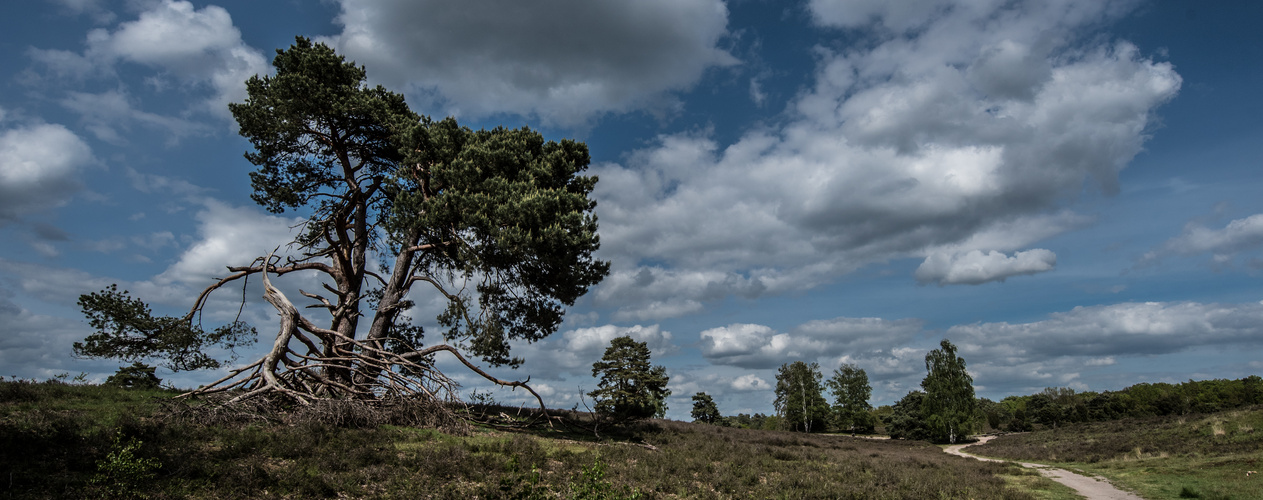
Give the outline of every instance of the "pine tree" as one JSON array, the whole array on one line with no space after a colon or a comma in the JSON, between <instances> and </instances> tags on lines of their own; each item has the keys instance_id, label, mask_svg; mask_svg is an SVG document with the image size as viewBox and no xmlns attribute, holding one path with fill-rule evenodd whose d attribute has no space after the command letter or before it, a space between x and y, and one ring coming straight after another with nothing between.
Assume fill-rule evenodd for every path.
<instances>
[{"instance_id":1,"label":"pine tree","mask_svg":"<svg viewBox=\"0 0 1263 500\"><path fill-rule=\"evenodd\" d=\"M461 127L451 118L436 121L411 111L401 95L367 83L366 70L319 43L300 37L291 48L276 51L274 76L255 76L246 81L247 100L228 106L252 149L244 156L258 168L249 174L255 201L273 213L292 212L303 220L292 256L261 255L252 262L227 263L229 274L204 288L183 317L153 317L145 304L111 288L81 297L80 305L98 331L73 347L80 357L164 358L172 370L214 368L222 362L206 355L207 349L230 348L254 338L255 329L237 321L211 332L201 330L200 315L215 290L256 277L263 281L266 299L281 316L272 349L264 357L197 391L203 393L244 387L242 398L278 393L305 404L322 398L376 398L382 395L453 399L457 384L434 367L432 356L443 351L494 383L531 389L523 383L497 380L466 359L474 356L493 366L518 366L523 360L510 353L511 341L535 342L557 331L567 307L608 274L609 264L591 257L599 246L592 193L597 178L581 175L591 161L585 144L569 140L548 141L530 128L477 130ZM429 295L447 306L436 319L443 335L426 343L408 315L415 297ZM291 273L318 275L324 290L298 290L310 303L297 306L270 281Z\"/></svg>"},{"instance_id":2,"label":"pine tree","mask_svg":"<svg viewBox=\"0 0 1263 500\"><path fill-rule=\"evenodd\" d=\"M698 392L692 397L693 407L691 415L695 422L699 422L709 424L715 424L720 422L723 418L711 396L703 392Z\"/></svg>"},{"instance_id":3,"label":"pine tree","mask_svg":"<svg viewBox=\"0 0 1263 500\"><path fill-rule=\"evenodd\" d=\"M596 412L619 421L664 416L667 408L666 399L671 393L667 386L669 378L664 367L650 365L650 351L645 342L637 342L627 335L613 339L600 361L593 364L592 376L599 377L598 389L588 394L596 401Z\"/></svg>"}]
</instances>

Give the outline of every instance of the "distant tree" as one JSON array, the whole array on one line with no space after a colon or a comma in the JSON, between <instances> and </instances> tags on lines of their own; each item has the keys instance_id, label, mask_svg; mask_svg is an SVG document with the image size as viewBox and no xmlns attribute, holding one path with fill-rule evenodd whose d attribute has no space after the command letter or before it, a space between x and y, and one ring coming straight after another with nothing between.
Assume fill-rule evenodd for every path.
<instances>
[{"instance_id":1,"label":"distant tree","mask_svg":"<svg viewBox=\"0 0 1263 500\"><path fill-rule=\"evenodd\" d=\"M104 385L121 387L132 389L156 389L160 387L161 381L155 374L156 368L139 362L135 362L131 366L121 367L105 381Z\"/></svg>"},{"instance_id":2,"label":"distant tree","mask_svg":"<svg viewBox=\"0 0 1263 500\"><path fill-rule=\"evenodd\" d=\"M1028 417L1024 407L1019 407L1014 412L1012 418L1007 425L1006 430L1013 432L1027 432L1033 430L1033 426Z\"/></svg>"},{"instance_id":3,"label":"distant tree","mask_svg":"<svg viewBox=\"0 0 1263 500\"><path fill-rule=\"evenodd\" d=\"M1032 421L1051 429L1056 428L1062 420L1061 408L1050 398L1045 394L1034 394L1028 399L1026 407L1027 414Z\"/></svg>"},{"instance_id":4,"label":"distant tree","mask_svg":"<svg viewBox=\"0 0 1263 500\"><path fill-rule=\"evenodd\" d=\"M782 365L778 371L774 405L776 410L791 430L806 432L820 432L826 430L830 407L822 395L822 377L817 363L808 364L800 360L793 363Z\"/></svg>"},{"instance_id":5,"label":"distant tree","mask_svg":"<svg viewBox=\"0 0 1263 500\"><path fill-rule=\"evenodd\" d=\"M930 439L931 435L923 414L923 404L925 397L925 393L920 391L911 391L895 404L885 422L886 430L892 439L925 440Z\"/></svg>"},{"instance_id":6,"label":"distant tree","mask_svg":"<svg viewBox=\"0 0 1263 500\"><path fill-rule=\"evenodd\" d=\"M975 409L978 420L986 423L988 429L992 431L1003 429L1009 425L1013 418L1012 414L1005 405L998 403L986 398L981 398L976 401Z\"/></svg>"},{"instance_id":7,"label":"distant tree","mask_svg":"<svg viewBox=\"0 0 1263 500\"><path fill-rule=\"evenodd\" d=\"M720 423L723 418L711 396L703 392L698 392L692 397L693 407L691 415L695 422L699 422L709 424L715 424Z\"/></svg>"},{"instance_id":8,"label":"distant tree","mask_svg":"<svg viewBox=\"0 0 1263 500\"><path fill-rule=\"evenodd\" d=\"M868 402L872 389L865 371L852 364L845 364L834 370L832 377L826 382L834 397L834 404L833 409L839 428L851 432L871 432L874 426L871 415L872 407Z\"/></svg>"},{"instance_id":9,"label":"distant tree","mask_svg":"<svg viewBox=\"0 0 1263 500\"><path fill-rule=\"evenodd\" d=\"M629 336L614 338L600 361L593 364L592 376L599 377L598 388L588 394L595 399L597 413L619 420L638 419L664 415L667 408L666 399L672 392L667 388L669 380L664 367L650 365L650 351L645 342L637 342Z\"/></svg>"},{"instance_id":10,"label":"distant tree","mask_svg":"<svg viewBox=\"0 0 1263 500\"><path fill-rule=\"evenodd\" d=\"M928 373L921 385L925 392L925 396L922 411L933 440L953 443L971 429L974 416L975 397L971 377L966 371L966 364L963 358L956 355L956 348L949 340L945 339L940 342L940 349L931 350L926 357L926 366Z\"/></svg>"},{"instance_id":11,"label":"distant tree","mask_svg":"<svg viewBox=\"0 0 1263 500\"><path fill-rule=\"evenodd\" d=\"M172 369L214 368L220 363L206 354L208 347L229 347L254 336L254 329L236 322L206 333L198 323L213 291L253 277L262 278L266 300L280 313L279 327L271 347L262 358L197 391L203 393L243 388L240 399L274 393L305 404L318 399L393 396L456 399L456 384L434 367L433 356L444 351L493 383L530 389L525 383L497 380L471 363L472 356L494 366L518 366L523 361L509 352L512 341L535 342L557 331L566 308L608 273L609 263L592 258L599 245L592 193L597 178L581 175L591 160L585 144L568 140L554 142L527 128L471 131L451 118L435 121L410 111L402 95L368 84L366 71L325 45L301 38L274 58L275 75L254 76L246 82L247 100L229 105L240 132L253 146L245 158L259 168L250 174L252 199L273 213L296 212L302 221L291 258L265 254L249 262L228 263L228 275L208 285L183 317L152 317L144 304L112 288L82 297L79 303L98 331L74 348L77 354L90 357L165 358ZM408 315L415 297L427 291L445 306L435 320L443 328L441 341L426 343ZM292 273L318 276L324 290L299 291L311 304L296 306L270 281Z\"/></svg>"}]
</instances>

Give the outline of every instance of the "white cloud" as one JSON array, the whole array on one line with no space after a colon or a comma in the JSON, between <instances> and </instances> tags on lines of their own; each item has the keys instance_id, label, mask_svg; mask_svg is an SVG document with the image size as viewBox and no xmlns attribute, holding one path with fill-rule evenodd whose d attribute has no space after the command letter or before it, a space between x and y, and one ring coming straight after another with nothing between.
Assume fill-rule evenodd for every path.
<instances>
[{"instance_id":1,"label":"white cloud","mask_svg":"<svg viewBox=\"0 0 1263 500\"><path fill-rule=\"evenodd\" d=\"M526 360L520 371L530 374L534 380L563 380L566 374L577 376L585 380L590 376L592 364L600 359L614 338L628 336L639 342L645 342L649 348L655 364L663 357L674 355L679 352L679 346L673 342L673 333L661 329L660 325L647 325L620 326L607 324L600 326L572 329L534 343L516 341L512 343L513 354Z\"/></svg>"},{"instance_id":2,"label":"white cloud","mask_svg":"<svg viewBox=\"0 0 1263 500\"><path fill-rule=\"evenodd\" d=\"M204 208L195 215L198 225L198 239L180 254L179 260L155 277L153 281L159 285L180 284L198 287L209 285L213 279L227 275L226 266L247 266L255 259L266 255L279 247L278 255L288 255L287 245L294 238L296 229L291 229L302 221L265 214L256 207L235 207L213 199L204 199Z\"/></svg>"},{"instance_id":3,"label":"white cloud","mask_svg":"<svg viewBox=\"0 0 1263 500\"><path fill-rule=\"evenodd\" d=\"M893 23L868 46L836 52L820 48L815 85L791 104L790 121L778 128L753 130L731 145L722 146L704 134L668 135L621 163L596 166L603 256L617 263L610 278L596 292L629 315L642 314L650 303L704 305L717 282L756 294L808 289L864 266L893 259L986 250L1013 252L1046 237L1087 224L1088 218L1061 209L1091 181L1108 194L1117 191L1118 174L1142 148L1156 108L1174 97L1182 82L1170 64L1149 59L1128 42L1104 43L1090 36L1090 28L1116 14L1116 8L1093 0L1048 7L1035 2L977 2L946 8L942 2L905 12L875 4L855 12ZM1028 272L1048 255L1028 254L1020 269ZM654 280L638 280L646 269Z\"/></svg>"},{"instance_id":4,"label":"white cloud","mask_svg":"<svg viewBox=\"0 0 1263 500\"><path fill-rule=\"evenodd\" d=\"M138 64L159 70L159 74L147 80L159 88L169 79L194 88L208 87L213 95L200 103L197 110L228 118L227 103L244 100L246 78L268 72L267 62L261 52L245 44L226 9L212 5L197 10L190 2L179 0L163 0L150 3L137 19L120 23L112 28L93 29L86 36L86 50L82 54L61 50L31 49L28 55L58 76L80 78L114 73L116 64L123 62ZM105 101L119 118L153 123L156 116L133 110L127 100L119 100L120 92L95 95L85 94L71 96L65 104L72 109L88 111L81 104L94 101ZM85 118L90 122L98 121L103 110L99 110Z\"/></svg>"},{"instance_id":5,"label":"white cloud","mask_svg":"<svg viewBox=\"0 0 1263 500\"><path fill-rule=\"evenodd\" d=\"M244 43L228 12L221 7L210 5L199 10L187 1L164 0L141 14L137 20L121 23L112 31L97 29L88 33L88 56L115 58L160 68L184 81L210 85L216 94L204 104L207 111L227 116L227 103L242 100L245 96L245 81L249 76L267 72L267 64L262 54Z\"/></svg>"},{"instance_id":6,"label":"white cloud","mask_svg":"<svg viewBox=\"0 0 1263 500\"><path fill-rule=\"evenodd\" d=\"M428 100L444 114L484 115L502 112L535 115L549 123L578 127L603 113L675 106L668 93L692 87L707 68L734 64L736 59L715 45L726 34L727 8L720 0L650 0L631 2L590 2L579 0L555 0L525 4L510 0L480 2L476 4L433 1L366 0L341 0L342 11L337 19L344 31L329 40L341 52L369 69L370 77L394 88L408 90L410 101L418 103Z\"/></svg>"},{"instance_id":7,"label":"white cloud","mask_svg":"<svg viewBox=\"0 0 1263 500\"><path fill-rule=\"evenodd\" d=\"M1189 256L1210 252L1217 263L1228 262L1237 254L1243 251L1263 246L1263 214L1256 214L1248 217L1231 221L1223 229L1211 229L1195 223L1187 224L1180 235L1169 240L1157 249L1148 253L1142 258L1142 262L1155 260L1164 255L1173 254Z\"/></svg>"},{"instance_id":8,"label":"white cloud","mask_svg":"<svg viewBox=\"0 0 1263 500\"><path fill-rule=\"evenodd\" d=\"M622 327L613 325L605 325L597 327L582 328L564 332L562 336L565 342L565 347L569 352L580 355L594 355L599 359L614 338L628 336L638 342L645 342L650 349L653 356L660 356L667 355L675 350L675 346L671 342L672 336L670 332L661 330L659 325Z\"/></svg>"},{"instance_id":9,"label":"white cloud","mask_svg":"<svg viewBox=\"0 0 1263 500\"><path fill-rule=\"evenodd\" d=\"M808 322L787 333L778 332L767 326L755 324L736 324L706 330L700 333L702 355L713 364L760 369L767 369L792 361L823 361L843 355L864 355L881 352L885 348L910 341L921 332L921 322L917 320L886 320L878 318L837 318Z\"/></svg>"},{"instance_id":10,"label":"white cloud","mask_svg":"<svg viewBox=\"0 0 1263 500\"><path fill-rule=\"evenodd\" d=\"M753 374L746 374L733 379L731 385L732 389L739 391L767 391L772 389L772 384Z\"/></svg>"},{"instance_id":11,"label":"white cloud","mask_svg":"<svg viewBox=\"0 0 1263 500\"><path fill-rule=\"evenodd\" d=\"M1231 304L1207 304L1192 302L1144 302L1075 308L1071 311L1051 314L1049 319L1030 323L1011 324L1006 322L959 325L947 330L946 335L960 346L962 353L978 355L986 359L999 359L1039 361L1065 356L1104 358L1112 356L1168 354L1200 346L1227 345L1263 345L1263 303Z\"/></svg>"},{"instance_id":12,"label":"white cloud","mask_svg":"<svg viewBox=\"0 0 1263 500\"><path fill-rule=\"evenodd\" d=\"M1003 281L1009 277L1034 274L1053 270L1056 265L1056 254L1043 248L1014 253L1011 257L999 252L991 251L986 253L976 250L961 254L950 254L940 253L930 254L914 273L920 283L935 283L939 285L960 284L970 284L975 285L995 281Z\"/></svg>"},{"instance_id":13,"label":"white cloud","mask_svg":"<svg viewBox=\"0 0 1263 500\"><path fill-rule=\"evenodd\" d=\"M75 134L63 126L54 124L35 124L0 131L0 225L10 222L27 213L59 206L67 202L73 194L82 187L76 176L82 168L94 162L91 149Z\"/></svg>"}]
</instances>

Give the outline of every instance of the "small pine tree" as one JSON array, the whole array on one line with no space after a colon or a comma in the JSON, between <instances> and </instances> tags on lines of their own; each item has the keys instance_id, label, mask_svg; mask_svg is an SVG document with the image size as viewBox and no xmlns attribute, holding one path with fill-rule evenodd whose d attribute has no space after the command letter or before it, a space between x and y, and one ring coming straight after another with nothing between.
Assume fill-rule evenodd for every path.
<instances>
[{"instance_id":1,"label":"small pine tree","mask_svg":"<svg viewBox=\"0 0 1263 500\"><path fill-rule=\"evenodd\" d=\"M703 392L698 392L692 397L693 405L693 409L691 415L695 422L710 424L718 424L723 418L711 396Z\"/></svg>"},{"instance_id":2,"label":"small pine tree","mask_svg":"<svg viewBox=\"0 0 1263 500\"><path fill-rule=\"evenodd\" d=\"M601 360L593 364L592 375L600 378L597 390L588 394L596 400L596 412L619 421L663 416L667 408L665 400L672 393L667 387L669 379L663 366L650 366L650 352L645 342L636 342L628 336L614 338Z\"/></svg>"},{"instance_id":3,"label":"small pine tree","mask_svg":"<svg viewBox=\"0 0 1263 500\"><path fill-rule=\"evenodd\" d=\"M131 366L124 367L120 367L116 373L108 378L104 384L108 386L114 386L132 389L158 389L162 381L155 374L156 368L138 362L134 362Z\"/></svg>"}]
</instances>

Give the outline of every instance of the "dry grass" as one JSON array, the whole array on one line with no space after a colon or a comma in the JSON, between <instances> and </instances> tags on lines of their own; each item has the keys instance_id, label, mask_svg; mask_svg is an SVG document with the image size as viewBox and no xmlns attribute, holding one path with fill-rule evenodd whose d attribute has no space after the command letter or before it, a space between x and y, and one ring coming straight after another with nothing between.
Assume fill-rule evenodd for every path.
<instances>
[{"instance_id":1,"label":"dry grass","mask_svg":"<svg viewBox=\"0 0 1263 500\"><path fill-rule=\"evenodd\" d=\"M508 431L475 424L455 433L414 425L428 416L424 407L352 404L303 409L268 403L236 408L174 404L167 393L104 392L95 386L10 386L0 381L0 474L11 481L3 491L6 498L54 498L100 496L119 491L155 498L487 498L859 498L910 499L937 498L1058 498L1024 494L1030 480L1016 467L949 456L929 444L728 428L663 421L601 431L599 439L589 431L592 421L573 419L561 424ZM161 465L122 486L92 482L99 465L117 443L136 442L135 458ZM512 420L530 418L514 409L479 408L480 415Z\"/></svg>"},{"instance_id":2,"label":"dry grass","mask_svg":"<svg viewBox=\"0 0 1263 500\"><path fill-rule=\"evenodd\" d=\"M1263 461L1263 434L1253 430L1263 423L1263 406L1250 409L1212 414L1125 420L1065 426L1061 429L1003 436L970 450L976 454L1042 463L1053 463L1107 477L1112 481L1135 490L1147 498L1263 498L1263 478L1245 475L1245 471L1258 470Z\"/></svg>"}]
</instances>

